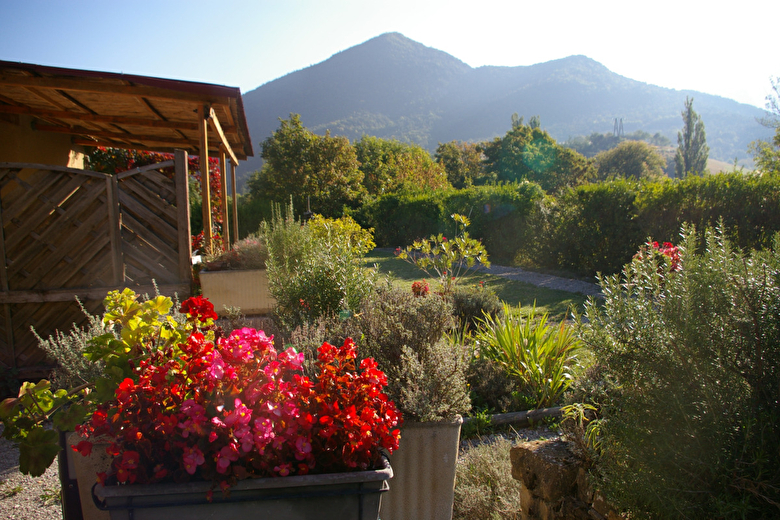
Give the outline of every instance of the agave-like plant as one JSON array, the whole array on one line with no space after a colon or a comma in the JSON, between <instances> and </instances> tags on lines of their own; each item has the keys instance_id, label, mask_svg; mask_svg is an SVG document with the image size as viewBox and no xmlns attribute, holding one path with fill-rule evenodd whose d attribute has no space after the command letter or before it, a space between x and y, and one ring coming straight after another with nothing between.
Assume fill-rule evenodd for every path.
<instances>
[{"instance_id":1,"label":"agave-like plant","mask_svg":"<svg viewBox=\"0 0 780 520\"><path fill-rule=\"evenodd\" d=\"M535 399L537 408L547 407L557 402L569 386L572 379L572 368L577 362L577 355L582 346L571 327L562 322L558 325L548 324L548 314L544 313L537 321L535 304L524 318L513 315L509 306L505 303L503 317L497 319L486 314L480 321L476 337L481 355L498 362L511 376L518 378L522 387Z\"/></svg>"}]
</instances>

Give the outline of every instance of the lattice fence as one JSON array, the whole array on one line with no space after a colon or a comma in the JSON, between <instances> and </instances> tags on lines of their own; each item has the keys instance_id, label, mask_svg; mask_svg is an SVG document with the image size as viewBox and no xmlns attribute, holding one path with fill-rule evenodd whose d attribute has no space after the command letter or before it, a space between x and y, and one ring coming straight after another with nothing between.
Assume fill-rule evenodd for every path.
<instances>
[{"instance_id":1,"label":"lattice fence","mask_svg":"<svg viewBox=\"0 0 780 520\"><path fill-rule=\"evenodd\" d=\"M0 163L0 220L2 227L0 238L0 337L0 366L19 368L22 376L37 377L54 364L37 346L37 340L30 330L31 326L45 338L56 330L66 331L86 320L75 299L79 297L88 311L98 314L102 309L101 301L109 290L130 287L140 293L153 293L155 282L163 294L189 295L191 282L187 161L185 152L177 152L175 160L112 175L75 169L35 164ZM172 179L159 170L175 168L175 174Z\"/></svg>"}]
</instances>

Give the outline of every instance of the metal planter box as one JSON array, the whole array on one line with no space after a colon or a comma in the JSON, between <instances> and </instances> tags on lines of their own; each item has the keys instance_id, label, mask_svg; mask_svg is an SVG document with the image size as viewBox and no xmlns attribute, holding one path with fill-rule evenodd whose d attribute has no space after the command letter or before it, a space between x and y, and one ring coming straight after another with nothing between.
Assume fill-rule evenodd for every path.
<instances>
[{"instance_id":1,"label":"metal planter box","mask_svg":"<svg viewBox=\"0 0 780 520\"><path fill-rule=\"evenodd\" d=\"M275 300L270 294L266 269L253 270L200 271L199 275L203 294L214 306L215 311L220 315L225 315L224 307L238 307L244 315L269 314L273 308Z\"/></svg>"},{"instance_id":2,"label":"metal planter box","mask_svg":"<svg viewBox=\"0 0 780 520\"><path fill-rule=\"evenodd\" d=\"M94 494L100 508L109 510L111 520L169 520L173 518L193 520L209 519L230 520L245 520L251 518L261 518L295 520L378 520L382 493L390 489L387 480L394 476L389 461L383 457L383 468L369 471L274 478L245 479L230 489L230 494L226 499L218 489L214 491L212 503L207 501L206 494L212 485L207 482L194 482L183 484L132 485L95 487Z\"/></svg>"},{"instance_id":3,"label":"metal planter box","mask_svg":"<svg viewBox=\"0 0 780 520\"><path fill-rule=\"evenodd\" d=\"M455 480L461 427L463 419L458 415L455 420L419 423L407 423L401 429L401 437L400 448L389 457L395 474L392 490L383 497L382 520L410 520L414 519L437 520L452 520Z\"/></svg>"}]
</instances>

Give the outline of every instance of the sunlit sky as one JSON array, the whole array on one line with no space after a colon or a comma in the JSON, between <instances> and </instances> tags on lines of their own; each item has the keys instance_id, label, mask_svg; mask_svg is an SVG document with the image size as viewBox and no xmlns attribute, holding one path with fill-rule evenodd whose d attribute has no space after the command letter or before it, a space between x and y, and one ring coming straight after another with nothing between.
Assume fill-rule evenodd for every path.
<instances>
[{"instance_id":1,"label":"sunlit sky","mask_svg":"<svg viewBox=\"0 0 780 520\"><path fill-rule=\"evenodd\" d=\"M427 46L442 50L474 67L485 65L513 66L530 65L577 54L586 55L622 76L664 87L694 90L729 98L763 108L771 88L770 77L780 76L780 53L777 46L777 23L780 18L780 0L747 0L724 2L682 0L643 2L635 0L468 1L278 0L134 0L0 0L0 60L198 81L238 87L245 93L281 76L325 60L336 53L386 32L398 32Z\"/></svg>"}]
</instances>

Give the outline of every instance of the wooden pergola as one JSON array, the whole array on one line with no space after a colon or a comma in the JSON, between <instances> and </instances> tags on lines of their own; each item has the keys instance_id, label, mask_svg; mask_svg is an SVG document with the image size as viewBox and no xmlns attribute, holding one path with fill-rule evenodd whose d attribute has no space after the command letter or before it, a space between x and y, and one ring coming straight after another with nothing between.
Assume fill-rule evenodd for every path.
<instances>
[{"instance_id":1,"label":"wooden pergola","mask_svg":"<svg viewBox=\"0 0 780 520\"><path fill-rule=\"evenodd\" d=\"M210 248L213 231L208 156L219 157L223 191L227 185L227 165L229 159L231 192L234 202L236 198L235 172L238 161L254 155L244 112L241 94L238 88L209 84L104 72L57 68L30 64L0 61L0 117L11 118L23 115L32 116L35 131L72 135L73 145L100 146L163 152L183 150L199 156L202 179L203 221L206 248ZM229 218L226 193L222 195L222 206L224 242L230 243L228 228L232 226L234 240L238 234L236 205Z\"/></svg>"}]
</instances>

